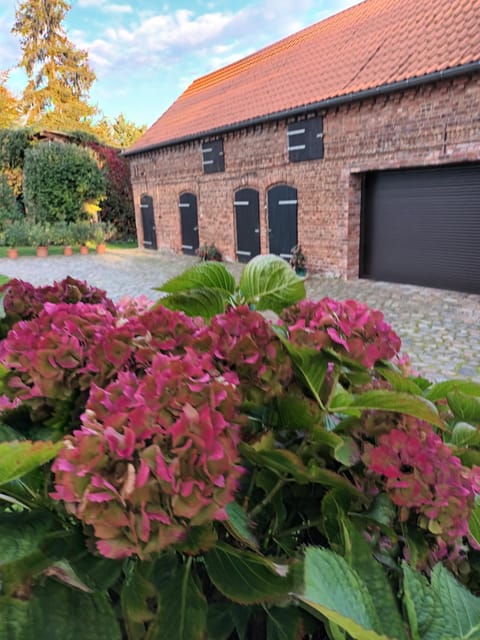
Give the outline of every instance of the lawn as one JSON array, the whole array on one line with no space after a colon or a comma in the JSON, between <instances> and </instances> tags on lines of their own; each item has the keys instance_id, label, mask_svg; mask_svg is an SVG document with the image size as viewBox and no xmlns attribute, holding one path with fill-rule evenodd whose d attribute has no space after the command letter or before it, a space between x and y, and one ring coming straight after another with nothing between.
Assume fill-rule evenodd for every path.
<instances>
[{"instance_id":1,"label":"lawn","mask_svg":"<svg viewBox=\"0 0 480 640\"><path fill-rule=\"evenodd\" d=\"M119 243L107 243L107 249L133 249L138 247L137 243L132 241L133 242ZM28 246L18 247L19 257L32 256L36 256L36 247ZM63 246L49 246L49 255L63 255ZM0 246L0 258L7 258L7 254L8 248L4 246ZM74 254L79 254L79 247L74 247ZM91 252L96 251L93 244L89 246Z\"/></svg>"}]
</instances>

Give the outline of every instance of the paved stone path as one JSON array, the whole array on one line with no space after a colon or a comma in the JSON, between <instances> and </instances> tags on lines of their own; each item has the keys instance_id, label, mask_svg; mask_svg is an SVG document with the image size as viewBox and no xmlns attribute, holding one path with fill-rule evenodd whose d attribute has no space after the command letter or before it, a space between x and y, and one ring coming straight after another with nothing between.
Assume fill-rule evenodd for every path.
<instances>
[{"instance_id":1,"label":"paved stone path","mask_svg":"<svg viewBox=\"0 0 480 640\"><path fill-rule=\"evenodd\" d=\"M341 299L353 298L381 310L402 339L402 349L410 355L416 370L431 379L442 379L454 377L466 377L480 380L480 296L411 286L361 280L347 282L313 275L306 280L308 296L316 299L326 296ZM166 251L149 252L133 249L108 251L103 255L75 256L70 257L54 256L44 259L33 257L22 257L16 260L0 259L0 273L24 279L37 285L50 283L69 275L79 278L104 289L115 300L124 295L147 295L153 300L162 295L152 289L195 263L197 258L178 256ZM236 276L241 272L241 264L227 265Z\"/></svg>"}]
</instances>

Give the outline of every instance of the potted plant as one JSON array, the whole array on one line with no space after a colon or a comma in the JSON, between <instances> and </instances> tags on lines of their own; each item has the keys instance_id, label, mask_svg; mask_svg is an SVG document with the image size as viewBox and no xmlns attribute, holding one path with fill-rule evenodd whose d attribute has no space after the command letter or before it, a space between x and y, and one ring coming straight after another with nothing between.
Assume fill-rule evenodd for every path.
<instances>
[{"instance_id":1,"label":"potted plant","mask_svg":"<svg viewBox=\"0 0 480 640\"><path fill-rule=\"evenodd\" d=\"M303 252L300 244L296 244L291 250L290 265L300 277L305 277L307 273L306 258Z\"/></svg>"},{"instance_id":2,"label":"potted plant","mask_svg":"<svg viewBox=\"0 0 480 640\"><path fill-rule=\"evenodd\" d=\"M4 233L4 244L8 247L7 253L8 257L14 259L18 257L18 246L28 245L30 240L29 233L29 227L24 220L15 220L6 226Z\"/></svg>"},{"instance_id":3,"label":"potted plant","mask_svg":"<svg viewBox=\"0 0 480 640\"><path fill-rule=\"evenodd\" d=\"M95 243L96 247L96 253L101 254L105 253L106 247L105 243L106 235L105 225L101 222L96 222L91 225L92 227L91 239Z\"/></svg>"},{"instance_id":4,"label":"potted plant","mask_svg":"<svg viewBox=\"0 0 480 640\"><path fill-rule=\"evenodd\" d=\"M35 246L36 244L36 253L37 257L48 257L48 245L51 243L53 235L51 226L47 223L38 223L33 225L31 231L31 237Z\"/></svg>"},{"instance_id":5,"label":"potted plant","mask_svg":"<svg viewBox=\"0 0 480 640\"><path fill-rule=\"evenodd\" d=\"M86 243L91 239L91 223L87 221L79 221L72 225L73 227L73 231L75 242L79 245L80 255L88 255L89 251Z\"/></svg>"},{"instance_id":6,"label":"potted plant","mask_svg":"<svg viewBox=\"0 0 480 640\"><path fill-rule=\"evenodd\" d=\"M197 249L196 253L198 257L199 257L201 261L215 261L222 262L222 255L214 243L210 244L204 243Z\"/></svg>"},{"instance_id":7,"label":"potted plant","mask_svg":"<svg viewBox=\"0 0 480 640\"><path fill-rule=\"evenodd\" d=\"M73 254L73 249L72 245L74 241L71 225L64 221L61 221L52 226L52 236L51 241L53 245L59 246L63 246L63 251L64 255L69 256Z\"/></svg>"}]
</instances>

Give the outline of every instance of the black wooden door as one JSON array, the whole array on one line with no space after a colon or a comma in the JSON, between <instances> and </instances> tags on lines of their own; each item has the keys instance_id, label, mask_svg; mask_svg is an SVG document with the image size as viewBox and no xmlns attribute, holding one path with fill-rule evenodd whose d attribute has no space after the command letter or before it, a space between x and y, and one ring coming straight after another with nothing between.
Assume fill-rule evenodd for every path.
<instances>
[{"instance_id":1,"label":"black wooden door","mask_svg":"<svg viewBox=\"0 0 480 640\"><path fill-rule=\"evenodd\" d=\"M238 261L243 262L247 262L252 258L260 253L260 235L259 212L259 196L258 191L250 188L247 188L236 191L234 200L236 221L236 226L237 248L236 252Z\"/></svg>"},{"instance_id":2,"label":"black wooden door","mask_svg":"<svg viewBox=\"0 0 480 640\"><path fill-rule=\"evenodd\" d=\"M141 211L144 243L144 248L156 250L157 248L157 243L156 230L154 218L153 200L151 196L143 195L141 198L141 205L140 203Z\"/></svg>"},{"instance_id":3,"label":"black wooden door","mask_svg":"<svg viewBox=\"0 0 480 640\"><path fill-rule=\"evenodd\" d=\"M269 189L267 198L269 229L269 252L278 255L288 260L291 255L291 250L297 243L298 232L297 229L297 190L293 187L286 185L278 185Z\"/></svg>"},{"instance_id":4,"label":"black wooden door","mask_svg":"<svg viewBox=\"0 0 480 640\"><path fill-rule=\"evenodd\" d=\"M480 164L378 172L367 175L365 183L364 208L362 224L363 259L360 270L360 276L380 280L421 285L476 293L480 293Z\"/></svg>"},{"instance_id":5,"label":"black wooden door","mask_svg":"<svg viewBox=\"0 0 480 640\"><path fill-rule=\"evenodd\" d=\"M199 246L198 220L197 209L197 197L192 193L181 193L179 203L181 227L182 245L182 250L184 254L194 255Z\"/></svg>"}]
</instances>

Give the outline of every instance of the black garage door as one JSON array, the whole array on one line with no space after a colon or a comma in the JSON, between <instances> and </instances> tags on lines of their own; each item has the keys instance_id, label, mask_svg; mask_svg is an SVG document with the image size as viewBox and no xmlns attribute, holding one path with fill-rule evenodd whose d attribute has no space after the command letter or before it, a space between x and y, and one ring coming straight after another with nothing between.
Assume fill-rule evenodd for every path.
<instances>
[{"instance_id":1,"label":"black garage door","mask_svg":"<svg viewBox=\"0 0 480 640\"><path fill-rule=\"evenodd\" d=\"M362 255L360 276L385 281L414 284L469 292L480 293L480 164L445 167L379 172L366 175L362 224Z\"/></svg>"}]
</instances>

